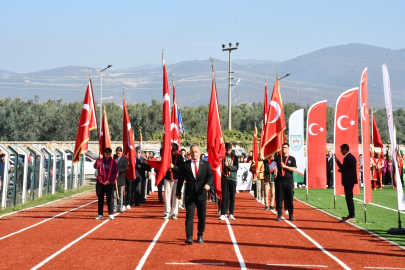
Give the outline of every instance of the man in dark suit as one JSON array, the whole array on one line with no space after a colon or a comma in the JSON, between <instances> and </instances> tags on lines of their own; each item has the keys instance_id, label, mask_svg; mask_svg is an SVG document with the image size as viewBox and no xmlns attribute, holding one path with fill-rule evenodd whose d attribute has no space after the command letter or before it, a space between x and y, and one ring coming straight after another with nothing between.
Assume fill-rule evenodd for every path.
<instances>
[{"instance_id":1,"label":"man in dark suit","mask_svg":"<svg viewBox=\"0 0 405 270\"><path fill-rule=\"evenodd\" d=\"M182 168L182 173L183 177L178 181L176 193L177 198L180 199L183 182L187 182L184 192L186 211L186 220L185 222L187 238L185 242L189 244L193 244L192 234L193 236L193 222L195 209L197 206L198 226L197 243L203 243L203 234L205 230L206 213L207 193L213 181L213 174L209 162L200 159L200 147L194 143L190 148L191 160L186 161Z\"/></svg>"},{"instance_id":2,"label":"man in dark suit","mask_svg":"<svg viewBox=\"0 0 405 270\"><path fill-rule=\"evenodd\" d=\"M140 206L140 205L145 203L145 200L144 193L142 193L142 184L144 180L145 182L145 173L148 167L147 163L146 165L146 160L143 156L143 150L139 146L137 147L136 148L136 179L133 181L132 186L133 198L135 206ZM145 187L143 184L143 188Z\"/></svg>"},{"instance_id":3,"label":"man in dark suit","mask_svg":"<svg viewBox=\"0 0 405 270\"><path fill-rule=\"evenodd\" d=\"M327 184L328 188L333 188L334 183L333 182L333 155L331 151L329 149L328 153L328 157L326 159L327 167L326 165L327 171Z\"/></svg>"},{"instance_id":4,"label":"man in dark suit","mask_svg":"<svg viewBox=\"0 0 405 270\"><path fill-rule=\"evenodd\" d=\"M114 212L117 212L119 206L119 211L122 213L125 209L124 200L123 195L124 197L124 188L126 183L126 179L125 174L128 168L129 163L128 158L126 158L123 154L123 150L121 147L117 147L116 150L116 154L114 157L115 162L117 162L118 168L119 173L116 181L118 189L119 200L117 203L117 193L116 186L114 186L113 196L114 198Z\"/></svg>"},{"instance_id":5,"label":"man in dark suit","mask_svg":"<svg viewBox=\"0 0 405 270\"><path fill-rule=\"evenodd\" d=\"M340 172L342 176L342 185L344 188L346 201L349 213L349 216L346 217L342 217L342 221L355 221L355 212L353 198L353 191L354 185L358 183L357 170L357 161L355 157L349 152L349 145L345 144L340 146L341 155L344 155L343 165L335 155L336 162L339 168L338 172Z\"/></svg>"}]
</instances>

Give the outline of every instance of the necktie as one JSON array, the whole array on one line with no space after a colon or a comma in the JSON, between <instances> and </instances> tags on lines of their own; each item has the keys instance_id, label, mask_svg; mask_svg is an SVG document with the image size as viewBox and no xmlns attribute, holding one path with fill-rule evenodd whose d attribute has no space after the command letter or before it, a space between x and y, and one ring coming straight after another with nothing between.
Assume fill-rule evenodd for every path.
<instances>
[{"instance_id":1,"label":"necktie","mask_svg":"<svg viewBox=\"0 0 405 270\"><path fill-rule=\"evenodd\" d=\"M198 169L197 164L198 160L194 160L195 168L195 178L197 178L198 174Z\"/></svg>"}]
</instances>

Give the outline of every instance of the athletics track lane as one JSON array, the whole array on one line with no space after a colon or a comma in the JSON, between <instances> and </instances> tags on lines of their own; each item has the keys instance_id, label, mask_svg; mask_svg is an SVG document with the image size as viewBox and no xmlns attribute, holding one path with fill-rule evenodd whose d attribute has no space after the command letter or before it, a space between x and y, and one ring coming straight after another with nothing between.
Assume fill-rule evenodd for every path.
<instances>
[{"instance_id":1,"label":"athletics track lane","mask_svg":"<svg viewBox=\"0 0 405 270\"><path fill-rule=\"evenodd\" d=\"M200 269L240 269L240 265L232 244L232 241L227 227L225 221L219 221L218 217L215 213L218 209L217 205L213 203L207 202L207 208L206 229L204 235L204 244L199 244L196 242L197 238L197 214L195 211L194 226L194 234L193 236L194 244L189 245L184 242L186 238L185 227L185 209L179 211L178 220L170 220L146 261L144 265L143 269ZM159 214L159 218L163 218L163 210Z\"/></svg>"},{"instance_id":2,"label":"athletics track lane","mask_svg":"<svg viewBox=\"0 0 405 270\"><path fill-rule=\"evenodd\" d=\"M35 224L62 213L92 202L97 198L89 197L96 192L92 190L72 197L66 198L62 200L50 203L43 206L40 206L8 215L0 218L0 238L8 235Z\"/></svg>"},{"instance_id":3,"label":"athletics track lane","mask_svg":"<svg viewBox=\"0 0 405 270\"><path fill-rule=\"evenodd\" d=\"M116 216L114 220L110 221L49 261L41 269L70 269L74 268L89 269L135 269L147 249L164 222L163 218L163 204L158 203L157 192L151 194L147 199L147 203L138 207L134 207ZM92 214L95 216L96 212ZM101 221L96 222L101 223Z\"/></svg>"},{"instance_id":4,"label":"athletics track lane","mask_svg":"<svg viewBox=\"0 0 405 270\"><path fill-rule=\"evenodd\" d=\"M276 215L273 214L269 216L269 211L264 210L264 205L255 201L252 195L247 192L241 192L236 194L235 215L236 220L230 222L241 253L248 269L320 269L325 267L313 267L317 265L326 266L330 269L343 269L340 265L308 240L295 229L284 221L276 221Z\"/></svg>"},{"instance_id":5,"label":"athletics track lane","mask_svg":"<svg viewBox=\"0 0 405 270\"><path fill-rule=\"evenodd\" d=\"M34 266L67 244L96 226L99 222L94 219L97 212L97 204L95 203L73 211L15 235L13 235L1 241L0 258L2 258L2 262L0 265L0 269L28 269ZM89 202L96 199L94 190L93 193L89 193L87 198Z\"/></svg>"},{"instance_id":6,"label":"athletics track lane","mask_svg":"<svg viewBox=\"0 0 405 270\"><path fill-rule=\"evenodd\" d=\"M405 250L353 226L348 223L343 223L332 217L305 204L295 200L294 203L295 208L294 213L294 217L298 220L294 224L300 228L311 237L326 249L344 262L352 269L363 269L366 267L380 267L405 269ZM341 216L347 216L347 208L343 208L341 212ZM274 213L270 217L275 218ZM357 207L362 207L362 205L357 205Z\"/></svg>"}]
</instances>

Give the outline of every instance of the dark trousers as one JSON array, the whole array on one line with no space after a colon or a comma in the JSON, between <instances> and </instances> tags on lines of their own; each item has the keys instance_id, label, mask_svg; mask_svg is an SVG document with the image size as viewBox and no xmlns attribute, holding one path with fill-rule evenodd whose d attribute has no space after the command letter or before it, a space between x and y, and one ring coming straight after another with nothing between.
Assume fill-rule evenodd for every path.
<instances>
[{"instance_id":1,"label":"dark trousers","mask_svg":"<svg viewBox=\"0 0 405 270\"><path fill-rule=\"evenodd\" d=\"M145 204L146 190L146 179L145 179L141 181L141 198L140 202L141 204Z\"/></svg>"},{"instance_id":2,"label":"dark trousers","mask_svg":"<svg viewBox=\"0 0 405 270\"><path fill-rule=\"evenodd\" d=\"M289 213L289 215L293 215L293 210L294 206L293 205L294 187L294 183L292 182L275 182L275 187L276 205L276 209L278 213L279 217L280 216L282 215L283 201L286 209Z\"/></svg>"},{"instance_id":3,"label":"dark trousers","mask_svg":"<svg viewBox=\"0 0 405 270\"><path fill-rule=\"evenodd\" d=\"M141 186L141 182L142 182L140 178L138 178L134 180L132 184L132 187L134 198L133 200L135 205L138 206L139 206L142 201L141 195L142 196Z\"/></svg>"},{"instance_id":4,"label":"dark trousers","mask_svg":"<svg viewBox=\"0 0 405 270\"><path fill-rule=\"evenodd\" d=\"M198 226L198 235L199 235L203 236L204 230L205 232L206 214L206 200L201 201L197 198L190 200L186 200L186 218L185 222L186 230L186 235L193 235L193 223L194 219L195 209L197 206Z\"/></svg>"},{"instance_id":5,"label":"dark trousers","mask_svg":"<svg viewBox=\"0 0 405 270\"><path fill-rule=\"evenodd\" d=\"M126 178L126 188L125 186L126 192L126 199L124 203L126 205L131 205L132 197L132 186L133 180L130 180Z\"/></svg>"},{"instance_id":6,"label":"dark trousers","mask_svg":"<svg viewBox=\"0 0 405 270\"><path fill-rule=\"evenodd\" d=\"M152 191L152 184L151 179L147 179L147 190L146 195L149 195Z\"/></svg>"},{"instance_id":7,"label":"dark trousers","mask_svg":"<svg viewBox=\"0 0 405 270\"><path fill-rule=\"evenodd\" d=\"M235 199L235 195L236 191L237 181L222 179L221 182L222 191L221 208L221 213L222 215L226 213L227 207L229 204L229 214L233 216L234 211Z\"/></svg>"},{"instance_id":8,"label":"dark trousers","mask_svg":"<svg viewBox=\"0 0 405 270\"><path fill-rule=\"evenodd\" d=\"M345 196L350 218L354 218L355 216L355 209L353 199L353 191L354 185L346 185L348 186L344 186Z\"/></svg>"},{"instance_id":9,"label":"dark trousers","mask_svg":"<svg viewBox=\"0 0 405 270\"><path fill-rule=\"evenodd\" d=\"M252 184L252 189L254 192L254 198L257 199L257 189L256 182Z\"/></svg>"},{"instance_id":10,"label":"dark trousers","mask_svg":"<svg viewBox=\"0 0 405 270\"><path fill-rule=\"evenodd\" d=\"M112 193L114 185L110 184L111 185L104 185L100 183L97 183L96 186L96 192L98 199L98 215L103 215L104 198L104 194L105 194L107 201L108 211L109 215L112 215L113 214L113 210Z\"/></svg>"},{"instance_id":11,"label":"dark trousers","mask_svg":"<svg viewBox=\"0 0 405 270\"><path fill-rule=\"evenodd\" d=\"M164 179L161 180L163 181L160 181L157 187L158 187L158 196L159 202L163 202L163 194L162 196L163 190L162 192L163 188Z\"/></svg>"},{"instance_id":12,"label":"dark trousers","mask_svg":"<svg viewBox=\"0 0 405 270\"><path fill-rule=\"evenodd\" d=\"M333 172L332 174L329 170L327 173L327 182L328 188L332 188L334 184L333 181Z\"/></svg>"}]
</instances>

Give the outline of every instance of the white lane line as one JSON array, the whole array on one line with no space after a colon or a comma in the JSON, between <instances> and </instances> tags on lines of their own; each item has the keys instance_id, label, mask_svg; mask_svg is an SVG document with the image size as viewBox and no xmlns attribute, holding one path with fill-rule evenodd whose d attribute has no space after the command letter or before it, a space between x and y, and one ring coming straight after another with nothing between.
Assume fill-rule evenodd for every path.
<instances>
[{"instance_id":1,"label":"white lane line","mask_svg":"<svg viewBox=\"0 0 405 270\"><path fill-rule=\"evenodd\" d=\"M57 200L45 203L41 205L37 205L32 207L27 208L16 211L13 211L13 212L1 215L0 214L0 218L3 218L7 216L15 214L19 212L25 211L36 208L42 207L42 206L57 202L61 200L63 200L67 199L72 198L79 195L90 191L94 191L94 189L92 190L84 191L84 192L73 195L69 197L62 198Z\"/></svg>"},{"instance_id":2,"label":"white lane line","mask_svg":"<svg viewBox=\"0 0 405 270\"><path fill-rule=\"evenodd\" d=\"M178 263L174 262L172 263L167 263L165 264L172 265L225 265L225 263Z\"/></svg>"},{"instance_id":3,"label":"white lane line","mask_svg":"<svg viewBox=\"0 0 405 270\"><path fill-rule=\"evenodd\" d=\"M227 226L231 237L232 243L233 241L233 246L235 250L235 252L238 258L241 269L245 270L247 269L243 258L238 246L238 245L231 226L229 221L227 217L226 220Z\"/></svg>"},{"instance_id":4,"label":"white lane line","mask_svg":"<svg viewBox=\"0 0 405 270\"><path fill-rule=\"evenodd\" d=\"M404 270L405 268L399 268L385 267L365 267L363 268L370 269L393 269Z\"/></svg>"},{"instance_id":5,"label":"white lane line","mask_svg":"<svg viewBox=\"0 0 405 270\"><path fill-rule=\"evenodd\" d=\"M37 265L32 268L31 269L31 270L35 270L41 267L48 262L61 253L66 250L73 245L93 232L105 224L110 220L108 219L95 227L91 230L86 233L70 243L58 251L53 254ZM121 213L117 213L113 215L116 216Z\"/></svg>"},{"instance_id":6,"label":"white lane line","mask_svg":"<svg viewBox=\"0 0 405 270\"><path fill-rule=\"evenodd\" d=\"M61 216L65 214L81 208L86 206L95 202L97 202L97 200L96 200L89 203L83 205L79 207L75 208L72 209L59 214L52 217L44 220L28 227L22 229L18 231L7 235L2 237L0 237L0 240L2 240L11 236L22 232L29 229L37 226L55 218Z\"/></svg>"},{"instance_id":7,"label":"white lane line","mask_svg":"<svg viewBox=\"0 0 405 270\"><path fill-rule=\"evenodd\" d=\"M317 247L331 258L341 265L344 269L348 270L352 269L349 267L344 263L336 257L329 252L313 239L308 235L305 233L295 225L289 221L282 217L285 222L286 222L295 229L299 232ZM277 212L273 210L272 211L273 213L277 215Z\"/></svg>"},{"instance_id":8,"label":"white lane line","mask_svg":"<svg viewBox=\"0 0 405 270\"><path fill-rule=\"evenodd\" d=\"M398 209L394 209L387 207L377 204L372 203L368 203L368 204L373 205L377 207L383 208L389 210L396 212L398 212ZM355 200L363 203L365 201L356 198L352 198ZM401 214L405 214L405 212L402 212L400 211ZM344 195L340 195L340 196L345 197Z\"/></svg>"},{"instance_id":9,"label":"white lane line","mask_svg":"<svg viewBox=\"0 0 405 270\"><path fill-rule=\"evenodd\" d=\"M294 228L299 232L305 237L322 251L338 263L345 269L347 270L351 270L351 268L350 268L340 260L329 252L318 243L309 236L296 226L294 224L282 217L282 219L288 223L288 224ZM277 214L277 212L273 210L271 210L276 216Z\"/></svg>"},{"instance_id":10,"label":"white lane line","mask_svg":"<svg viewBox=\"0 0 405 270\"><path fill-rule=\"evenodd\" d=\"M388 242L393 245L405 250L405 247L383 237L373 232L359 226L353 223L347 222L346 223L350 225L366 232L380 239ZM339 220L341 220L342 219L334 215L316 207L298 199L294 197L294 199L314 209L324 213L330 216Z\"/></svg>"},{"instance_id":11,"label":"white lane line","mask_svg":"<svg viewBox=\"0 0 405 270\"><path fill-rule=\"evenodd\" d=\"M146 261L146 260L150 254L153 248L160 236L169 220L168 218L163 224L158 232L150 245L143 256L138 265L136 268L136 270L138 270L142 269L143 266Z\"/></svg>"},{"instance_id":12,"label":"white lane line","mask_svg":"<svg viewBox=\"0 0 405 270\"><path fill-rule=\"evenodd\" d=\"M279 266L296 267L308 267L323 268L327 268L327 266L321 265L308 265L292 264L266 264L269 266Z\"/></svg>"}]
</instances>

